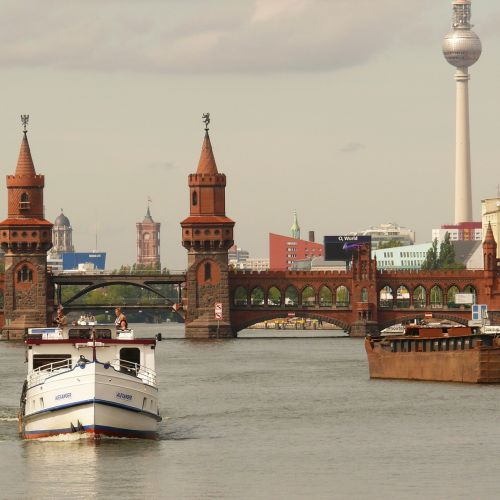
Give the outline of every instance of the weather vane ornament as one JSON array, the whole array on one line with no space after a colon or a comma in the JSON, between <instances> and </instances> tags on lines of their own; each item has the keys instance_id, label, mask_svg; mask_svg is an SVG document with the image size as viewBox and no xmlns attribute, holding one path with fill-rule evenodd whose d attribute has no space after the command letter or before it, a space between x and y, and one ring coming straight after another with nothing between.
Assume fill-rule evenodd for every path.
<instances>
[{"instance_id":1,"label":"weather vane ornament","mask_svg":"<svg viewBox=\"0 0 500 500\"><path fill-rule=\"evenodd\" d=\"M21 120L23 127L23 131L26 135L27 131L27 127L29 120L29 115L21 115Z\"/></svg>"},{"instance_id":2,"label":"weather vane ornament","mask_svg":"<svg viewBox=\"0 0 500 500\"><path fill-rule=\"evenodd\" d=\"M204 124L205 122L205 131L207 131L208 133L210 121L210 113L204 113L202 116L202 120Z\"/></svg>"}]
</instances>

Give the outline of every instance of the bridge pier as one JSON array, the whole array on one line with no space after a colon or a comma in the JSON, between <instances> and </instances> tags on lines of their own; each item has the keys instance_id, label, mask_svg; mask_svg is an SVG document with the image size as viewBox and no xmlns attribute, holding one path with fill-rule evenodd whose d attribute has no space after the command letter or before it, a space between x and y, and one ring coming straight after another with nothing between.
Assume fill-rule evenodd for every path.
<instances>
[{"instance_id":1,"label":"bridge pier","mask_svg":"<svg viewBox=\"0 0 500 500\"><path fill-rule=\"evenodd\" d=\"M365 320L359 320L352 323L351 328L349 334L352 337L364 337L370 334L372 337L376 337L380 335L380 328L377 322L373 321Z\"/></svg>"}]
</instances>

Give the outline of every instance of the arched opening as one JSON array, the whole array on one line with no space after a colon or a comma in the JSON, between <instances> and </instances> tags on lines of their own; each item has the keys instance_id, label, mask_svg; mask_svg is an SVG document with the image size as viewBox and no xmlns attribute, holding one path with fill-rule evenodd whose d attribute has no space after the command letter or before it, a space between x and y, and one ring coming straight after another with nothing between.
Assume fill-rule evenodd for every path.
<instances>
[{"instance_id":1,"label":"arched opening","mask_svg":"<svg viewBox=\"0 0 500 500\"><path fill-rule=\"evenodd\" d=\"M410 296L408 288L404 285L400 285L397 290L396 301L396 307L399 308L409 308L410 306Z\"/></svg>"},{"instance_id":2,"label":"arched opening","mask_svg":"<svg viewBox=\"0 0 500 500\"><path fill-rule=\"evenodd\" d=\"M343 285L340 285L336 290L336 307L349 307L350 301L350 296L348 288Z\"/></svg>"},{"instance_id":3,"label":"arched opening","mask_svg":"<svg viewBox=\"0 0 500 500\"><path fill-rule=\"evenodd\" d=\"M234 305L239 306L247 306L248 304L248 297L246 288L240 286L238 287L237 287L234 293Z\"/></svg>"},{"instance_id":4,"label":"arched opening","mask_svg":"<svg viewBox=\"0 0 500 500\"><path fill-rule=\"evenodd\" d=\"M431 288L430 293L430 304L431 308L442 308L443 306L443 292L441 288L437 285L436 285Z\"/></svg>"},{"instance_id":5,"label":"arched opening","mask_svg":"<svg viewBox=\"0 0 500 500\"><path fill-rule=\"evenodd\" d=\"M30 208L29 195L25 192L24 192L21 194L19 206L21 210L25 210Z\"/></svg>"},{"instance_id":6,"label":"arched opening","mask_svg":"<svg viewBox=\"0 0 500 500\"><path fill-rule=\"evenodd\" d=\"M467 293L472 295L472 303L475 304L477 303L477 290L471 285L466 285L468 286L464 287L463 293ZM470 308L471 306L467 304L468 305L465 305L466 308Z\"/></svg>"},{"instance_id":7,"label":"arched opening","mask_svg":"<svg viewBox=\"0 0 500 500\"><path fill-rule=\"evenodd\" d=\"M366 288L362 288L361 293L361 302L366 303L368 302L368 290Z\"/></svg>"},{"instance_id":8,"label":"arched opening","mask_svg":"<svg viewBox=\"0 0 500 500\"><path fill-rule=\"evenodd\" d=\"M316 300L315 296L315 292L312 286L307 286L303 289L302 294L302 306L305 307L314 307L315 305Z\"/></svg>"},{"instance_id":9,"label":"arched opening","mask_svg":"<svg viewBox=\"0 0 500 500\"><path fill-rule=\"evenodd\" d=\"M323 307L332 307L333 305L333 296L332 292L329 287L328 287L324 285L322 287L321 285L319 292L319 296L320 306Z\"/></svg>"},{"instance_id":10,"label":"arched opening","mask_svg":"<svg viewBox=\"0 0 500 500\"><path fill-rule=\"evenodd\" d=\"M195 206L197 205L198 200L198 196L196 191L193 191L192 194L192 205Z\"/></svg>"},{"instance_id":11,"label":"arched opening","mask_svg":"<svg viewBox=\"0 0 500 500\"><path fill-rule=\"evenodd\" d=\"M212 276L211 264L210 262L206 262L204 265L204 280L207 281L211 280Z\"/></svg>"},{"instance_id":12,"label":"arched opening","mask_svg":"<svg viewBox=\"0 0 500 500\"><path fill-rule=\"evenodd\" d=\"M447 296L447 304L448 308L455 308L460 307L456 304L455 297L458 292L459 294L459 289L457 286L453 285L448 289Z\"/></svg>"},{"instance_id":13,"label":"arched opening","mask_svg":"<svg viewBox=\"0 0 500 500\"><path fill-rule=\"evenodd\" d=\"M268 297L267 302L268 306L272 306L277 307L281 306L281 292L277 287L273 286L268 290Z\"/></svg>"},{"instance_id":14,"label":"arched opening","mask_svg":"<svg viewBox=\"0 0 500 500\"><path fill-rule=\"evenodd\" d=\"M260 287L256 287L252 290L250 299L251 301L251 305L254 306L263 306L264 304L264 292L262 288Z\"/></svg>"},{"instance_id":15,"label":"arched opening","mask_svg":"<svg viewBox=\"0 0 500 500\"><path fill-rule=\"evenodd\" d=\"M380 308L383 308L388 309L393 307L393 291L391 287L387 285L380 290L379 295L379 304Z\"/></svg>"},{"instance_id":16,"label":"arched opening","mask_svg":"<svg viewBox=\"0 0 500 500\"><path fill-rule=\"evenodd\" d=\"M413 294L413 305L415 308L422 309L426 307L426 291L424 287L420 285L415 288Z\"/></svg>"},{"instance_id":17,"label":"arched opening","mask_svg":"<svg viewBox=\"0 0 500 500\"><path fill-rule=\"evenodd\" d=\"M32 269L25 264L20 268L18 269L17 274L17 283L33 282L33 273Z\"/></svg>"},{"instance_id":18,"label":"arched opening","mask_svg":"<svg viewBox=\"0 0 500 500\"><path fill-rule=\"evenodd\" d=\"M288 286L285 292L285 306L288 307L297 307L298 305L298 293L297 289L293 286L289 285L291 286Z\"/></svg>"}]
</instances>

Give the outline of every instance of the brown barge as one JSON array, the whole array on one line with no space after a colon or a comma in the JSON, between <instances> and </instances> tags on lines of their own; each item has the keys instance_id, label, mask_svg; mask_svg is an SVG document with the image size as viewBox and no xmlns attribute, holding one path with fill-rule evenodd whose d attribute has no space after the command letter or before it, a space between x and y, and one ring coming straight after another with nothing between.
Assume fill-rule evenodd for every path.
<instances>
[{"instance_id":1,"label":"brown barge","mask_svg":"<svg viewBox=\"0 0 500 500\"><path fill-rule=\"evenodd\" d=\"M371 378L420 380L477 383L500 383L500 339L497 335L477 333L469 327L426 327L411 325L405 329L405 335L381 338L366 337L365 344Z\"/></svg>"}]
</instances>

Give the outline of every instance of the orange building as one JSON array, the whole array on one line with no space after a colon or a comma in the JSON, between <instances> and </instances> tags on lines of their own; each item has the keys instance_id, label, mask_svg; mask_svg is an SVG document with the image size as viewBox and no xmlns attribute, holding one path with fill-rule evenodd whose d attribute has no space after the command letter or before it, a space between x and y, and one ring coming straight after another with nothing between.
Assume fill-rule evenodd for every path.
<instances>
[{"instance_id":1,"label":"orange building","mask_svg":"<svg viewBox=\"0 0 500 500\"><path fill-rule=\"evenodd\" d=\"M286 270L291 268L295 262L313 258L314 257L323 256L324 252L324 248L322 244L312 241L304 240L287 236L269 233L269 244L270 270Z\"/></svg>"}]
</instances>

